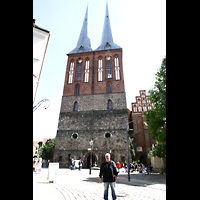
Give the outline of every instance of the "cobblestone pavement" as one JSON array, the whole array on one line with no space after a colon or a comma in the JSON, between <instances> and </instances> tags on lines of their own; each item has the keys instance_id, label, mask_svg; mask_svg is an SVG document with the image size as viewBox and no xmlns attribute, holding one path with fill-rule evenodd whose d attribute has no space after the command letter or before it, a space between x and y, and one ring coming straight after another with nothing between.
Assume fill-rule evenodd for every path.
<instances>
[{"instance_id":1,"label":"cobblestone pavement","mask_svg":"<svg viewBox=\"0 0 200 200\"><path fill-rule=\"evenodd\" d=\"M89 175L89 170L85 169L72 171L68 169L59 169L59 173L58 178L54 183L47 182L47 177L48 169L42 168L41 174L33 173L33 200L40 200L44 199L53 200L53 199L58 200L103 200L103 183L100 183L98 178L99 170L92 170L91 175ZM127 173L119 174L119 178L117 179L115 191L116 189L117 200L162 200L166 199L166 175L154 174L149 175L143 174L131 174L131 180L129 183L127 180ZM111 194L111 190L109 188L109 200L112 200Z\"/></svg>"}]
</instances>

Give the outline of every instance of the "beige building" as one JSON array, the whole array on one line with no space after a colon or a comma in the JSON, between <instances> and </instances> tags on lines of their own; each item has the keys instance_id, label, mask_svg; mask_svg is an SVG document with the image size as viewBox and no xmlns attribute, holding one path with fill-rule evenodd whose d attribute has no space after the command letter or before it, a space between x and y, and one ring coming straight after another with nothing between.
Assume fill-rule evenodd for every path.
<instances>
[{"instance_id":1,"label":"beige building","mask_svg":"<svg viewBox=\"0 0 200 200\"><path fill-rule=\"evenodd\" d=\"M51 139L49 138L43 138L43 141L33 141L33 159L35 157L39 158L39 149L42 145L43 144L47 142L47 140Z\"/></svg>"},{"instance_id":2,"label":"beige building","mask_svg":"<svg viewBox=\"0 0 200 200\"><path fill-rule=\"evenodd\" d=\"M35 19L33 19L33 104L34 102L38 85L42 69L44 59L46 52L47 47L50 35L50 31L47 30L35 25Z\"/></svg>"}]
</instances>

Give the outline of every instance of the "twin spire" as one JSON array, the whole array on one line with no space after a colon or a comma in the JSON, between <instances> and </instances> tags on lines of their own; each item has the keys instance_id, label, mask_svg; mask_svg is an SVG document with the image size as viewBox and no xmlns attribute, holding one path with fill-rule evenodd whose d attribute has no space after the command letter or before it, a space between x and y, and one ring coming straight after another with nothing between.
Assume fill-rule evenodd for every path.
<instances>
[{"instance_id":1,"label":"twin spire","mask_svg":"<svg viewBox=\"0 0 200 200\"><path fill-rule=\"evenodd\" d=\"M106 8L104 24L102 35L101 42L100 46L96 49L94 50L97 51L111 49L116 49L121 48L121 47L114 43L113 40L111 28L109 14L108 9L108 5L106 2ZM88 4L87 7L86 12L82 27L77 44L75 48L70 52L68 54L80 53L84 52L88 52L92 51L90 39L88 36Z\"/></svg>"}]
</instances>

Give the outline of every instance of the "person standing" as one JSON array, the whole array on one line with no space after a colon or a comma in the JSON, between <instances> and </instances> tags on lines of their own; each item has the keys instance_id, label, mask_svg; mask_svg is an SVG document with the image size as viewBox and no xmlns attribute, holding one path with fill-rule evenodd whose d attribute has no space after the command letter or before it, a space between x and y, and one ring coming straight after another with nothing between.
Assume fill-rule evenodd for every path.
<instances>
[{"instance_id":1,"label":"person standing","mask_svg":"<svg viewBox=\"0 0 200 200\"><path fill-rule=\"evenodd\" d=\"M71 170L74 170L75 162L72 158L71 165Z\"/></svg>"},{"instance_id":2,"label":"person standing","mask_svg":"<svg viewBox=\"0 0 200 200\"><path fill-rule=\"evenodd\" d=\"M80 159L78 163L79 167L79 170L81 170L83 161Z\"/></svg>"},{"instance_id":3,"label":"person standing","mask_svg":"<svg viewBox=\"0 0 200 200\"><path fill-rule=\"evenodd\" d=\"M119 169L121 168L121 165L119 161L117 163L117 167L119 173Z\"/></svg>"},{"instance_id":4,"label":"person standing","mask_svg":"<svg viewBox=\"0 0 200 200\"><path fill-rule=\"evenodd\" d=\"M108 200L108 193L109 185L110 185L112 193L112 199L115 200L117 199L115 192L115 180L117 179L118 175L118 173L116 165L114 161L110 160L110 154L108 153L106 153L105 156L106 161L105 161L101 164L99 176L100 178L100 182L102 182L102 176L103 174L104 190L104 199L107 200Z\"/></svg>"}]
</instances>

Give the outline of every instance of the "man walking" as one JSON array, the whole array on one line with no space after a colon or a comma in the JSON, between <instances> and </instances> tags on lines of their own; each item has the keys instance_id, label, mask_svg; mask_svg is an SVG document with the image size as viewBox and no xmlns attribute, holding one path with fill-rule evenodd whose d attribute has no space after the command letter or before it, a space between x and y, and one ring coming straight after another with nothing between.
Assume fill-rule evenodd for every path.
<instances>
[{"instance_id":1,"label":"man walking","mask_svg":"<svg viewBox=\"0 0 200 200\"><path fill-rule=\"evenodd\" d=\"M108 200L108 191L109 185L110 185L112 193L112 199L115 200L117 199L115 192L115 188L114 190L115 185L115 181L118 175L118 173L116 165L114 161L110 160L110 155L111 154L107 153L105 155L106 162L105 160L101 165L99 176L100 177L100 181L102 181L102 176L103 174L104 190L104 199L107 200Z\"/></svg>"}]
</instances>

